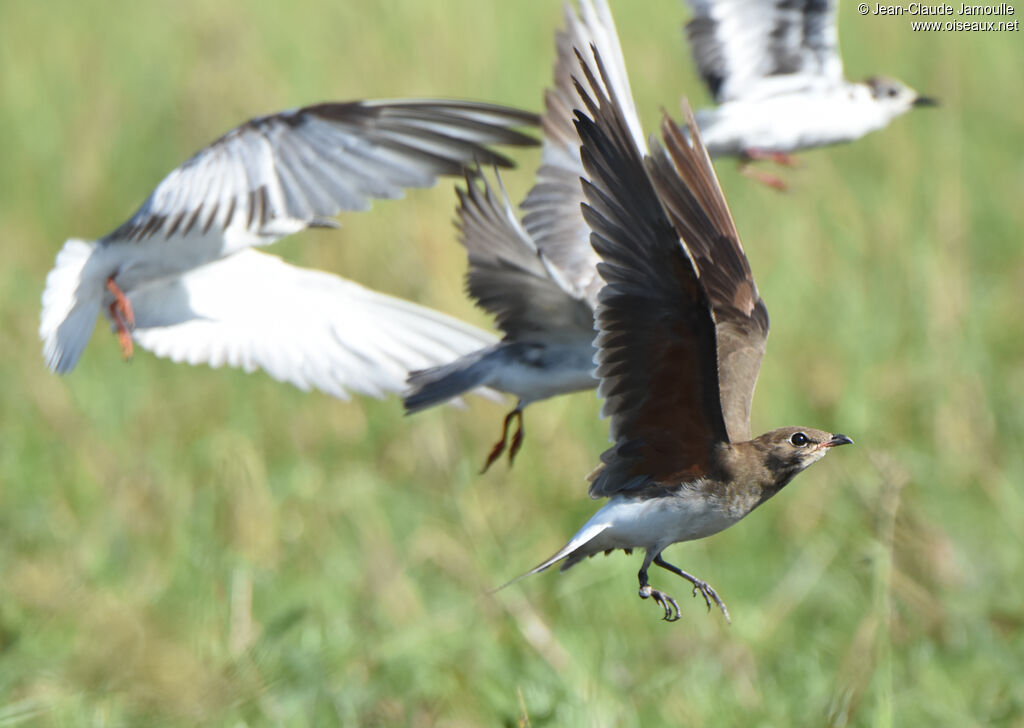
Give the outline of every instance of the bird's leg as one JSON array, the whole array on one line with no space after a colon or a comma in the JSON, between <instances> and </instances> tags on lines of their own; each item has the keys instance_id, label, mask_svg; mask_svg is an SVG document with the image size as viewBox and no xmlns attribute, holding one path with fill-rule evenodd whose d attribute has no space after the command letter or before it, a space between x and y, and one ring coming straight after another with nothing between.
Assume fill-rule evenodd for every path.
<instances>
[{"instance_id":1,"label":"bird's leg","mask_svg":"<svg viewBox=\"0 0 1024 728\"><path fill-rule=\"evenodd\" d=\"M517 407L510 415L516 415L518 422L518 426L509 446L509 466L511 466L515 457L522 445L524 437L524 427L523 412L521 407Z\"/></svg>"},{"instance_id":2,"label":"bird's leg","mask_svg":"<svg viewBox=\"0 0 1024 728\"><path fill-rule=\"evenodd\" d=\"M712 600L719 607L728 623L732 622L726 606L717 594L715 590L707 583L683 571L677 567L663 560L659 553L653 560L653 563L687 580L693 584L693 595L696 596L698 592L704 597L708 610L710 611Z\"/></svg>"},{"instance_id":3,"label":"bird's leg","mask_svg":"<svg viewBox=\"0 0 1024 728\"><path fill-rule=\"evenodd\" d=\"M109 308L110 314L115 324L119 341L124 359L131 359L133 352L133 344L130 332L135 324L134 313L130 301L114 280L114 276L109 276L106 282L106 288L115 297Z\"/></svg>"},{"instance_id":4,"label":"bird's leg","mask_svg":"<svg viewBox=\"0 0 1024 728\"><path fill-rule=\"evenodd\" d=\"M744 155L748 160L755 161L770 161L782 166L794 168L800 166L800 162L792 155L782 152L776 152L757 149L752 148L745 151Z\"/></svg>"},{"instance_id":5,"label":"bird's leg","mask_svg":"<svg viewBox=\"0 0 1024 728\"><path fill-rule=\"evenodd\" d=\"M638 573L639 587L639 596L643 599L653 598L656 603L663 608L665 613L663 619L669 622L677 621L680 617L680 610L678 604L675 599L661 591L652 588L649 584L647 571L651 562L651 555L648 553L641 568Z\"/></svg>"},{"instance_id":6,"label":"bird's leg","mask_svg":"<svg viewBox=\"0 0 1024 728\"><path fill-rule=\"evenodd\" d=\"M740 173L756 181L779 191L784 191L788 190L788 185L779 177L755 168L751 164L751 160L748 156L744 155L739 162L739 169Z\"/></svg>"},{"instance_id":7,"label":"bird's leg","mask_svg":"<svg viewBox=\"0 0 1024 728\"><path fill-rule=\"evenodd\" d=\"M506 415L504 420L502 434L501 438L494 444L482 469L481 474L485 473L489 468L500 456L505 451L510 423L517 413L521 416L521 411L518 407ZM521 429L521 418L520 420L520 431Z\"/></svg>"}]
</instances>

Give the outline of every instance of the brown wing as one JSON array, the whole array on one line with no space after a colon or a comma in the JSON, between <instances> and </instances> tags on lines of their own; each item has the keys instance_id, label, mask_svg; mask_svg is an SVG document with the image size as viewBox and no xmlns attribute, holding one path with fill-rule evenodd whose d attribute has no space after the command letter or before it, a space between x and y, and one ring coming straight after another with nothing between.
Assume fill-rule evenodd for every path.
<instances>
[{"instance_id":1,"label":"brown wing","mask_svg":"<svg viewBox=\"0 0 1024 728\"><path fill-rule=\"evenodd\" d=\"M647 161L647 168L662 203L697 267L703 286L709 296L716 321L721 405L730 438L732 442L750 440L750 405L766 343L769 326L767 310L759 295L731 215L689 107L684 99L683 106L690 136L666 115L663 119L661 129L667 152L653 154Z\"/></svg>"},{"instance_id":2,"label":"brown wing","mask_svg":"<svg viewBox=\"0 0 1024 728\"><path fill-rule=\"evenodd\" d=\"M592 478L591 497L606 496L659 483L675 483L709 474L715 445L728 439L719 401L715 328L710 302L692 262L664 210L617 103L608 98L590 68L584 65L590 92L577 85L591 118L578 111L577 127L582 143L581 155L588 177L583 183L588 202L583 213L593 232L591 241L602 260L598 270L606 282L597 299L599 394L605 397L603 413L611 416L610 434L615 444L601 456L605 466Z\"/></svg>"}]
</instances>

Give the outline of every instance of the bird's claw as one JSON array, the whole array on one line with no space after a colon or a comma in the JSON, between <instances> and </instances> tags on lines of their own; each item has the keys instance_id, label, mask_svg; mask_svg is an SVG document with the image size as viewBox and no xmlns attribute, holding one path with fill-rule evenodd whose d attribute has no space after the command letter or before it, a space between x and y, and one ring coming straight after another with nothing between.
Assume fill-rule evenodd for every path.
<instances>
[{"instance_id":1,"label":"bird's claw","mask_svg":"<svg viewBox=\"0 0 1024 728\"><path fill-rule=\"evenodd\" d=\"M640 598L645 599L652 598L657 604L663 608L665 613L663 619L664 621L671 622L679 620L681 615L679 606L675 599L669 595L648 585L640 586L639 593Z\"/></svg>"},{"instance_id":2,"label":"bird's claw","mask_svg":"<svg viewBox=\"0 0 1024 728\"><path fill-rule=\"evenodd\" d=\"M693 583L693 589L692 593L695 598L699 594L703 597L706 603L708 611L710 612L713 601L719 608L728 622L731 623L730 615L725 604L711 585L701 580L695 580Z\"/></svg>"}]
</instances>

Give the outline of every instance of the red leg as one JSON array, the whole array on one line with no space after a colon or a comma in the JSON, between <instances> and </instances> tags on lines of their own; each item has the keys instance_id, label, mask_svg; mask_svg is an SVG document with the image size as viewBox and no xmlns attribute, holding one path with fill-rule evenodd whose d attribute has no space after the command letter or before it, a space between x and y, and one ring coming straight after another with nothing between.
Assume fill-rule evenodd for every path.
<instances>
[{"instance_id":1,"label":"red leg","mask_svg":"<svg viewBox=\"0 0 1024 728\"><path fill-rule=\"evenodd\" d=\"M133 352L133 344L130 333L135 323L134 313L129 300L111 276L106 280L106 288L114 297L114 301L110 304L109 311L115 323L118 338L124 359L131 359Z\"/></svg>"},{"instance_id":2,"label":"red leg","mask_svg":"<svg viewBox=\"0 0 1024 728\"><path fill-rule=\"evenodd\" d=\"M508 431L511 421L518 411L518 408L508 414L504 420L502 435L498 442L493 446L481 471L481 474L485 473L489 468L500 456L505 451L508 435Z\"/></svg>"},{"instance_id":3,"label":"red leg","mask_svg":"<svg viewBox=\"0 0 1024 728\"><path fill-rule=\"evenodd\" d=\"M754 161L771 161L782 166L793 167L799 167L800 163L794 156L784 152L775 152L756 149L749 149L744 152L744 156L748 159Z\"/></svg>"},{"instance_id":4,"label":"red leg","mask_svg":"<svg viewBox=\"0 0 1024 728\"><path fill-rule=\"evenodd\" d=\"M739 167L740 173L754 180L779 191L784 191L788 190L788 185L780 178L771 174L754 168L749 164L749 160L741 160Z\"/></svg>"},{"instance_id":5,"label":"red leg","mask_svg":"<svg viewBox=\"0 0 1024 728\"><path fill-rule=\"evenodd\" d=\"M518 408L511 413L518 417L518 427L512 439L509 449L509 466L511 467L515 457L522 445L524 437L524 423L522 410Z\"/></svg>"}]
</instances>

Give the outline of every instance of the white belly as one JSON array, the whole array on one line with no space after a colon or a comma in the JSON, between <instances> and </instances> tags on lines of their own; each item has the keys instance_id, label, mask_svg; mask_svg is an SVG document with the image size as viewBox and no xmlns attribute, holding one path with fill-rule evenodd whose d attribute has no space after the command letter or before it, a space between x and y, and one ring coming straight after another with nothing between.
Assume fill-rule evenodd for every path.
<instances>
[{"instance_id":1,"label":"white belly","mask_svg":"<svg viewBox=\"0 0 1024 728\"><path fill-rule=\"evenodd\" d=\"M581 531L592 525L608 524L590 543L594 553L612 548L652 548L658 550L673 543L704 538L727 528L742 518L741 514L729 511L719 499L705 496L693 491L677 496L641 499L616 496L592 517Z\"/></svg>"}]
</instances>

